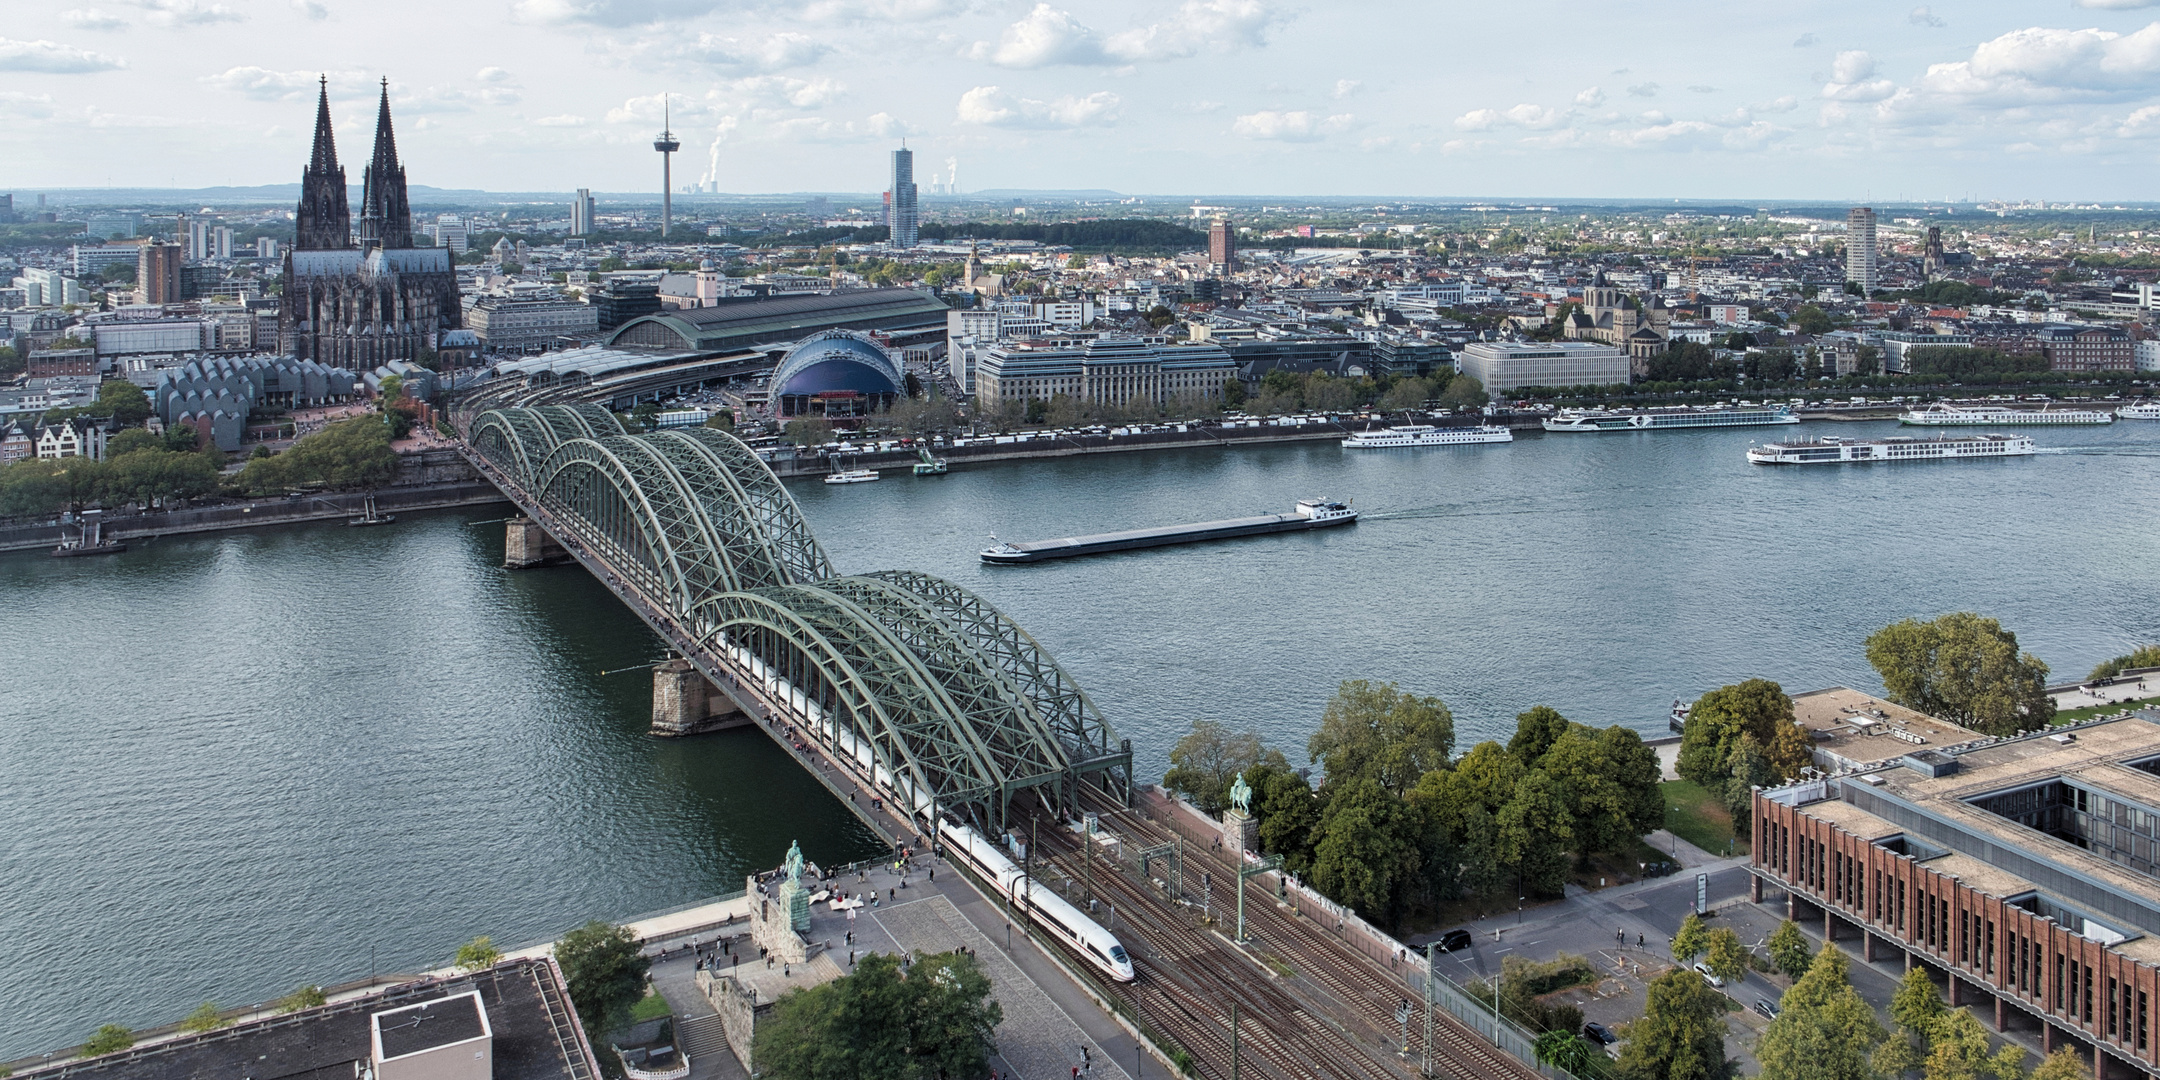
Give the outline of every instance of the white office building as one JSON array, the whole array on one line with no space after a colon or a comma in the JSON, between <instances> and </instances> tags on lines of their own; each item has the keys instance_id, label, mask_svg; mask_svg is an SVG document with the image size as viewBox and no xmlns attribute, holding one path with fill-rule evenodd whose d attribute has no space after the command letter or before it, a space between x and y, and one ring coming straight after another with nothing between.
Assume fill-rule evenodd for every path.
<instances>
[{"instance_id":1,"label":"white office building","mask_svg":"<svg viewBox=\"0 0 2160 1080\"><path fill-rule=\"evenodd\" d=\"M1872 294L1877 285L1879 264L1877 241L1876 215L1872 208L1858 207L1850 210L1848 216L1846 263L1846 281L1858 286L1864 294Z\"/></svg>"},{"instance_id":2,"label":"white office building","mask_svg":"<svg viewBox=\"0 0 2160 1080\"><path fill-rule=\"evenodd\" d=\"M469 226L458 214L440 214L432 230L437 246L447 248L454 254L463 254L469 247Z\"/></svg>"},{"instance_id":3,"label":"white office building","mask_svg":"<svg viewBox=\"0 0 2160 1080\"><path fill-rule=\"evenodd\" d=\"M1591 341L1562 341L1558 342L1471 342L1456 354L1456 370L1477 379L1490 394L1530 386L1624 385L1631 381L1631 361L1624 347Z\"/></svg>"},{"instance_id":4,"label":"white office building","mask_svg":"<svg viewBox=\"0 0 2160 1080\"><path fill-rule=\"evenodd\" d=\"M570 236L587 236L593 232L596 204L589 189L581 188L576 191L571 210Z\"/></svg>"},{"instance_id":5,"label":"white office building","mask_svg":"<svg viewBox=\"0 0 2160 1080\"><path fill-rule=\"evenodd\" d=\"M513 352L542 350L567 338L590 338L598 334L598 307L558 298L523 299L504 297L482 297L466 310L467 327L482 339L490 352Z\"/></svg>"},{"instance_id":6,"label":"white office building","mask_svg":"<svg viewBox=\"0 0 2160 1080\"><path fill-rule=\"evenodd\" d=\"M1237 375L1238 365L1222 347L1213 345L1170 345L1161 337L1109 335L1096 338L1003 343L978 350L975 380L977 402L1048 400L1059 394L1096 404L1125 405L1138 401L1159 405L1179 399L1219 399L1225 381Z\"/></svg>"}]
</instances>

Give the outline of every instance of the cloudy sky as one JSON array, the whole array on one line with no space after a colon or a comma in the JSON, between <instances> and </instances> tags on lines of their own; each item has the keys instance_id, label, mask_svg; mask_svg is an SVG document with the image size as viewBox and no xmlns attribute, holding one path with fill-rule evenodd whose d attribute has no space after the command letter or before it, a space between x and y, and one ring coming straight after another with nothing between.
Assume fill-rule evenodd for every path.
<instances>
[{"instance_id":1,"label":"cloudy sky","mask_svg":"<svg viewBox=\"0 0 2160 1080\"><path fill-rule=\"evenodd\" d=\"M662 94L673 100L679 182L713 175L724 192L873 191L884 188L883 151L907 139L922 179L956 159L961 188L1098 188L1165 194L1936 199L1953 198L2160 200L2160 0L1937 0L1924 6L1832 0L1771 4L1228 0L1146 3L1049 0L16 0L0 29L0 188L245 185L294 181L305 159L317 73L329 74L342 154L356 184L371 134L376 79L387 77L413 182L504 191L655 189Z\"/></svg>"}]
</instances>

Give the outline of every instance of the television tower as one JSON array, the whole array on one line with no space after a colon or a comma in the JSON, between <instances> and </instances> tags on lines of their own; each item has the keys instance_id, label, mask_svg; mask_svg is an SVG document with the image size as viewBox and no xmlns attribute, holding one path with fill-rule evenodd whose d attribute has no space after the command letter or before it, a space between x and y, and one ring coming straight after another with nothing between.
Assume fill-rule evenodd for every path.
<instances>
[{"instance_id":1,"label":"television tower","mask_svg":"<svg viewBox=\"0 0 2160 1080\"><path fill-rule=\"evenodd\" d=\"M654 148L663 156L663 206L662 235L664 239L669 235L671 221L671 154L680 149L680 143L671 133L668 95L664 93L664 120L663 131L654 142Z\"/></svg>"}]
</instances>

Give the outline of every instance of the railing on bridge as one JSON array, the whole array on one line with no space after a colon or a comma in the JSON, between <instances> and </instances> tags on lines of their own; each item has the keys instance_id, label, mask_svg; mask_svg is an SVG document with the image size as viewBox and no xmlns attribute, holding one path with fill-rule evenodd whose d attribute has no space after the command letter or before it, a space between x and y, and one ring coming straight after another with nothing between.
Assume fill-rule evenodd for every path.
<instances>
[{"instance_id":1,"label":"railing on bridge","mask_svg":"<svg viewBox=\"0 0 2160 1080\"><path fill-rule=\"evenodd\" d=\"M1099 783L1129 802L1131 754L1080 687L1025 631L982 598L948 581L909 571L838 577L785 487L756 455L731 435L703 428L628 435L614 415L594 405L554 405L459 414L466 452L477 468L624 599L673 646L747 710L784 717L833 759L852 764L921 821L949 811L1001 829L1013 797L1035 789L1048 805L1071 810L1083 783Z\"/></svg>"}]
</instances>

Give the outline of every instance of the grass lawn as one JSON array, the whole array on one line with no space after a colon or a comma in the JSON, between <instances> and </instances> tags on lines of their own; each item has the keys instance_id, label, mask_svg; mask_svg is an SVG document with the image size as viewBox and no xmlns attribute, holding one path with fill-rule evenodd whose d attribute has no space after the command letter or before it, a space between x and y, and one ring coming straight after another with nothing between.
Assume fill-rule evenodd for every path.
<instances>
[{"instance_id":1,"label":"grass lawn","mask_svg":"<svg viewBox=\"0 0 2160 1080\"><path fill-rule=\"evenodd\" d=\"M2052 724L2061 725L2077 722L2102 715L2111 715L2119 712L2160 705L2160 698L2148 698L2133 702L2122 702L2093 706L2072 710L2057 711Z\"/></svg>"},{"instance_id":2,"label":"grass lawn","mask_svg":"<svg viewBox=\"0 0 2160 1080\"><path fill-rule=\"evenodd\" d=\"M1705 789L1692 781L1676 780L1660 784L1667 807L1666 829L1707 852L1722 855L1733 847L1735 836L1729 811Z\"/></svg>"},{"instance_id":3,"label":"grass lawn","mask_svg":"<svg viewBox=\"0 0 2160 1080\"><path fill-rule=\"evenodd\" d=\"M672 1015L671 1008L665 999L656 992L650 992L632 1008L632 1023L639 1023Z\"/></svg>"}]
</instances>

